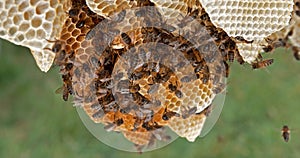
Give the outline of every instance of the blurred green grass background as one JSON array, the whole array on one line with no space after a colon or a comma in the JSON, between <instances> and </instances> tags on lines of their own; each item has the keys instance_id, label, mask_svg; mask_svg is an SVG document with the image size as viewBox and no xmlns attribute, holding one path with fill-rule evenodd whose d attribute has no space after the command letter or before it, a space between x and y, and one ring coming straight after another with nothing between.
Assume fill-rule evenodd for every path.
<instances>
[{"instance_id":1,"label":"blurred green grass background","mask_svg":"<svg viewBox=\"0 0 300 158\"><path fill-rule=\"evenodd\" d=\"M145 158L156 157L185 157L189 158L202 157L208 158L213 157L223 158L231 157L235 158L250 157L270 157L274 158L291 157L300 157L300 117L299 113L300 99L300 62L295 61L291 52L284 49L279 50L271 56L275 59L275 63L266 69L253 71L249 66L242 66L235 63L231 65L231 72L228 81L227 97L220 118L212 130L206 137L197 139L195 143L190 143L180 138L164 148L142 154L119 151L103 144L90 134L81 121L71 102L64 102L59 94L55 94L55 90L61 86L62 82L58 73L58 68L54 67L47 73L41 72L36 65L28 49L14 45L6 41L1 40L2 48L0 52L0 157L40 158L65 157L79 158L88 157L94 158L141 157ZM287 143L282 140L280 130L285 123L292 129L291 141Z\"/></svg>"}]
</instances>

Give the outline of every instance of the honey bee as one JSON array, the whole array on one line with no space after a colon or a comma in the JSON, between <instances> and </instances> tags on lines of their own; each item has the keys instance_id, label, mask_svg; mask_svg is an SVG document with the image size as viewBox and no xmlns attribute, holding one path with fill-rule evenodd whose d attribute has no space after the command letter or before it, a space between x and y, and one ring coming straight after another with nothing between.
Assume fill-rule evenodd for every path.
<instances>
[{"instance_id":1,"label":"honey bee","mask_svg":"<svg viewBox=\"0 0 300 158\"><path fill-rule=\"evenodd\" d=\"M285 142L288 142L290 138L290 130L288 126L286 125L284 125L281 131L282 132L282 136Z\"/></svg>"},{"instance_id":2,"label":"honey bee","mask_svg":"<svg viewBox=\"0 0 300 158\"><path fill-rule=\"evenodd\" d=\"M206 72L202 74L201 80L203 84L207 84L207 82L208 82L210 78L210 74L207 72Z\"/></svg>"},{"instance_id":3,"label":"honey bee","mask_svg":"<svg viewBox=\"0 0 300 158\"><path fill-rule=\"evenodd\" d=\"M76 16L79 14L79 10L80 9L74 8L72 9L71 9L68 11L68 15L72 18L78 17Z\"/></svg>"},{"instance_id":4,"label":"honey bee","mask_svg":"<svg viewBox=\"0 0 300 158\"><path fill-rule=\"evenodd\" d=\"M179 114L177 113L172 111L168 111L166 107L162 116L162 119L166 121L175 116L177 116L178 118Z\"/></svg>"},{"instance_id":5,"label":"honey bee","mask_svg":"<svg viewBox=\"0 0 300 158\"><path fill-rule=\"evenodd\" d=\"M143 122L142 125L142 127L146 129L148 131L150 131L163 127L156 124L152 124L154 125L150 124L150 122Z\"/></svg>"},{"instance_id":6,"label":"honey bee","mask_svg":"<svg viewBox=\"0 0 300 158\"><path fill-rule=\"evenodd\" d=\"M122 118L115 120L115 122L114 123L118 126L122 125L124 122Z\"/></svg>"},{"instance_id":7,"label":"honey bee","mask_svg":"<svg viewBox=\"0 0 300 158\"><path fill-rule=\"evenodd\" d=\"M246 62L242 59L244 58L239 54L238 50L235 51L237 51L236 56L237 61L241 64L244 64Z\"/></svg>"},{"instance_id":8,"label":"honey bee","mask_svg":"<svg viewBox=\"0 0 300 158\"><path fill-rule=\"evenodd\" d=\"M133 98L133 99L138 105L142 105L150 103L150 102L146 97L142 95L138 92L132 94Z\"/></svg>"},{"instance_id":9,"label":"honey bee","mask_svg":"<svg viewBox=\"0 0 300 158\"><path fill-rule=\"evenodd\" d=\"M245 40L242 36L236 36L235 39L241 42L246 43L253 43L254 40L250 41Z\"/></svg>"},{"instance_id":10,"label":"honey bee","mask_svg":"<svg viewBox=\"0 0 300 158\"><path fill-rule=\"evenodd\" d=\"M65 87L68 85L64 84L63 93L63 95L62 96L64 101L67 101L69 96L69 92L67 88Z\"/></svg>"},{"instance_id":11,"label":"honey bee","mask_svg":"<svg viewBox=\"0 0 300 158\"><path fill-rule=\"evenodd\" d=\"M232 50L236 50L236 44L233 40L229 38L230 39L228 39L223 43L226 49Z\"/></svg>"},{"instance_id":12,"label":"honey bee","mask_svg":"<svg viewBox=\"0 0 300 158\"><path fill-rule=\"evenodd\" d=\"M177 90L177 86L172 84L172 83L168 85L168 89L169 88L171 92L173 92Z\"/></svg>"},{"instance_id":13,"label":"honey bee","mask_svg":"<svg viewBox=\"0 0 300 158\"><path fill-rule=\"evenodd\" d=\"M300 10L296 10L295 13L296 15L300 17Z\"/></svg>"},{"instance_id":14,"label":"honey bee","mask_svg":"<svg viewBox=\"0 0 300 158\"><path fill-rule=\"evenodd\" d=\"M108 124L104 126L104 129L108 132L113 131L116 127L117 126L113 123L108 123Z\"/></svg>"},{"instance_id":15,"label":"honey bee","mask_svg":"<svg viewBox=\"0 0 300 158\"><path fill-rule=\"evenodd\" d=\"M266 38L265 40L268 44L268 45L262 48L264 52L272 52L275 48L282 47L286 47L287 45L287 38L289 35L290 34L294 33L291 30L291 33L290 31L285 39L280 38L277 40L273 40L269 38Z\"/></svg>"},{"instance_id":16,"label":"honey bee","mask_svg":"<svg viewBox=\"0 0 300 158\"><path fill-rule=\"evenodd\" d=\"M193 78L194 80L194 76L185 76L181 78L180 81L183 82L190 82Z\"/></svg>"},{"instance_id":17,"label":"honey bee","mask_svg":"<svg viewBox=\"0 0 300 158\"><path fill-rule=\"evenodd\" d=\"M201 15L200 18L200 19L204 21L209 20L209 17L207 13L205 13Z\"/></svg>"},{"instance_id":18,"label":"honey bee","mask_svg":"<svg viewBox=\"0 0 300 158\"><path fill-rule=\"evenodd\" d=\"M252 63L252 68L255 69L264 68L272 64L274 60L275 59L266 59L268 60L259 61L255 63Z\"/></svg>"},{"instance_id":19,"label":"honey bee","mask_svg":"<svg viewBox=\"0 0 300 158\"><path fill-rule=\"evenodd\" d=\"M300 8L300 2L299 1L294 4L299 8Z\"/></svg>"},{"instance_id":20,"label":"honey bee","mask_svg":"<svg viewBox=\"0 0 300 158\"><path fill-rule=\"evenodd\" d=\"M229 77L229 69L230 71L228 63L224 61L223 64L224 62L225 70L225 77Z\"/></svg>"},{"instance_id":21,"label":"honey bee","mask_svg":"<svg viewBox=\"0 0 300 158\"><path fill-rule=\"evenodd\" d=\"M196 65L195 69L194 70L195 73L197 73L201 71L202 70L206 70L207 69L208 71L208 67L203 60L201 62L197 62Z\"/></svg>"},{"instance_id":22,"label":"honey bee","mask_svg":"<svg viewBox=\"0 0 300 158\"><path fill-rule=\"evenodd\" d=\"M228 58L229 62L233 62L234 60L235 53L232 51L228 51Z\"/></svg>"},{"instance_id":23,"label":"honey bee","mask_svg":"<svg viewBox=\"0 0 300 158\"><path fill-rule=\"evenodd\" d=\"M220 83L219 83L214 86L216 87L213 87L212 91L214 92L212 93L218 94L224 91L226 86L226 84Z\"/></svg>"},{"instance_id":24,"label":"honey bee","mask_svg":"<svg viewBox=\"0 0 300 158\"><path fill-rule=\"evenodd\" d=\"M98 118L102 118L105 114L103 110L101 108L100 110L92 115L93 118L97 119Z\"/></svg>"},{"instance_id":25,"label":"honey bee","mask_svg":"<svg viewBox=\"0 0 300 158\"><path fill-rule=\"evenodd\" d=\"M73 64L72 63L68 63L65 65L65 69L68 71L69 71L73 68Z\"/></svg>"},{"instance_id":26,"label":"honey bee","mask_svg":"<svg viewBox=\"0 0 300 158\"><path fill-rule=\"evenodd\" d=\"M211 113L213 109L213 105L209 105L209 106L205 108L205 114L204 112L205 116L207 116L208 117Z\"/></svg>"},{"instance_id":27,"label":"honey bee","mask_svg":"<svg viewBox=\"0 0 300 158\"><path fill-rule=\"evenodd\" d=\"M126 10L123 10L115 16L114 17L112 20L117 23L122 22L124 19L126 15Z\"/></svg>"},{"instance_id":28,"label":"honey bee","mask_svg":"<svg viewBox=\"0 0 300 158\"><path fill-rule=\"evenodd\" d=\"M181 29L182 28L195 19L196 19L196 18L199 14L199 9L195 9L194 11L189 11L187 15L183 17L183 18L178 25Z\"/></svg>"},{"instance_id":29,"label":"honey bee","mask_svg":"<svg viewBox=\"0 0 300 158\"><path fill-rule=\"evenodd\" d=\"M56 42L53 46L51 50L52 50L52 52L56 53L60 51L61 51L62 47L62 43L58 41L59 42Z\"/></svg>"},{"instance_id":30,"label":"honey bee","mask_svg":"<svg viewBox=\"0 0 300 158\"><path fill-rule=\"evenodd\" d=\"M128 114L131 110L131 109L128 105L127 107L120 109L120 112L123 114Z\"/></svg>"},{"instance_id":31,"label":"honey bee","mask_svg":"<svg viewBox=\"0 0 300 158\"><path fill-rule=\"evenodd\" d=\"M122 39L125 44L129 45L133 42L132 41L128 34L124 33L121 33L121 35Z\"/></svg>"},{"instance_id":32,"label":"honey bee","mask_svg":"<svg viewBox=\"0 0 300 158\"><path fill-rule=\"evenodd\" d=\"M91 108L91 109L95 110L99 110L103 108L102 107L99 103L95 103L90 106Z\"/></svg>"},{"instance_id":33,"label":"honey bee","mask_svg":"<svg viewBox=\"0 0 300 158\"><path fill-rule=\"evenodd\" d=\"M133 72L130 76L130 79L135 81L136 80L142 79L143 77L151 75L150 74L150 72L148 71L142 71L134 73Z\"/></svg>"},{"instance_id":34,"label":"honey bee","mask_svg":"<svg viewBox=\"0 0 300 158\"><path fill-rule=\"evenodd\" d=\"M178 90L177 91L176 89L175 94L178 98L182 98L183 96L182 92Z\"/></svg>"},{"instance_id":35,"label":"honey bee","mask_svg":"<svg viewBox=\"0 0 300 158\"><path fill-rule=\"evenodd\" d=\"M292 48L293 54L296 60L300 60L300 49L298 47L294 46Z\"/></svg>"},{"instance_id":36,"label":"honey bee","mask_svg":"<svg viewBox=\"0 0 300 158\"><path fill-rule=\"evenodd\" d=\"M197 108L198 107L193 107L187 110L185 109L186 110L182 110L182 118L185 119L189 117L194 114L196 114Z\"/></svg>"},{"instance_id":37,"label":"honey bee","mask_svg":"<svg viewBox=\"0 0 300 158\"><path fill-rule=\"evenodd\" d=\"M131 93L135 93L139 91L140 90L140 86L137 84L135 85L133 85L129 86L129 92Z\"/></svg>"}]
</instances>

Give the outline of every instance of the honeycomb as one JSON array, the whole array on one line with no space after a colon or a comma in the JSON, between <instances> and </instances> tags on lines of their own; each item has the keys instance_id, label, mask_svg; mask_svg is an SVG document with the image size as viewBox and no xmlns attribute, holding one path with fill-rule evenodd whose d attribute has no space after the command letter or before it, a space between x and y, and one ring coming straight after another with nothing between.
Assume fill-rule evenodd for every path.
<instances>
[{"instance_id":1,"label":"honeycomb","mask_svg":"<svg viewBox=\"0 0 300 158\"><path fill-rule=\"evenodd\" d=\"M59 36L62 26L64 20L66 16L65 11L69 9L69 5L70 1L66 0L57 1L53 0L49 1L44 1L32 0L30 1L24 1L20 2L10 1L1 1L0 4L0 37L9 41L15 44L24 46L30 48L31 52L35 59L38 66L42 71L47 72L50 68L56 55L48 48L52 48L53 42Z\"/></svg>"},{"instance_id":2,"label":"honeycomb","mask_svg":"<svg viewBox=\"0 0 300 158\"><path fill-rule=\"evenodd\" d=\"M202 113L195 115L192 116L186 119L180 118L175 117L170 120L168 126L180 136L182 137L186 137L188 141L192 142L196 141L195 140L200 134L206 118L206 116L203 111Z\"/></svg>"},{"instance_id":3,"label":"honeycomb","mask_svg":"<svg viewBox=\"0 0 300 158\"><path fill-rule=\"evenodd\" d=\"M74 95L75 105L82 107L92 120L96 123L101 123L109 126L109 130L123 133L124 137L138 146L146 146L164 136L158 136L157 131L169 126L176 133L192 142L200 134L205 118L203 111L210 105L216 94L220 92L216 89L223 89L218 85L224 74L223 56L217 54L218 48L211 38L207 38L209 32L205 31L198 34L197 38L193 38L191 43L184 37L190 34L179 35L174 30L174 34L163 29L165 23L156 19L164 18L155 9L151 16L144 14L134 16L141 10L125 10L125 17L120 20L119 16L123 16L124 12L118 13L108 19L100 18L98 25L83 26L78 32L78 25L83 21L88 22L94 15L86 14L84 2L77 6L72 5L71 12L79 7L76 15L69 15L56 46L61 46L61 50L57 54L56 62L61 68L61 72L64 83L64 91L63 98L67 99L69 94ZM195 32L199 29L205 29L204 25L198 26L195 20L176 31L184 33L183 28ZM78 35L87 37L81 40L73 40L82 37ZM184 133L182 127L190 129ZM199 40L206 37L206 42ZM188 51L187 47L195 47ZM188 124L189 120L195 123Z\"/></svg>"},{"instance_id":4,"label":"honeycomb","mask_svg":"<svg viewBox=\"0 0 300 158\"><path fill-rule=\"evenodd\" d=\"M86 2L88 7L94 12L106 18L108 18L114 14L122 11L123 10L131 8L137 5L135 1L120 0L110 1L103 1L91 0L87 0Z\"/></svg>"},{"instance_id":5,"label":"honeycomb","mask_svg":"<svg viewBox=\"0 0 300 158\"><path fill-rule=\"evenodd\" d=\"M231 0L212 1L210 0L200 0L203 7L209 15L213 24L218 27L222 28L229 36L234 37L240 36L248 41L257 40L261 40L275 32L280 30L289 24L291 17L291 13L293 10L293 0L273 0L267 1L253 0L249 1Z\"/></svg>"}]
</instances>

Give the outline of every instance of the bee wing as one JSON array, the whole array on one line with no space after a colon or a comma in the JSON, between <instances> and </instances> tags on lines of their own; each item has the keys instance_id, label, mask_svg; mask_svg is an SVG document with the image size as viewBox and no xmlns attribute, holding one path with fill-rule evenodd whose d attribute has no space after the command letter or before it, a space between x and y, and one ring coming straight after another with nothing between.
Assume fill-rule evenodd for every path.
<instances>
[{"instance_id":1,"label":"bee wing","mask_svg":"<svg viewBox=\"0 0 300 158\"><path fill-rule=\"evenodd\" d=\"M64 86L60 87L57 89L55 91L56 94L62 94L63 93L63 89L65 89L62 87Z\"/></svg>"}]
</instances>

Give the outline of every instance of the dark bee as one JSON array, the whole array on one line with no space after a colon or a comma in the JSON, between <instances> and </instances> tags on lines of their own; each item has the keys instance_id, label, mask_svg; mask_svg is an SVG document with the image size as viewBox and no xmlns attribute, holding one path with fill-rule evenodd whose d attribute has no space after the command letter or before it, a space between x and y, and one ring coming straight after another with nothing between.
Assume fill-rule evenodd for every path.
<instances>
[{"instance_id":1,"label":"dark bee","mask_svg":"<svg viewBox=\"0 0 300 158\"><path fill-rule=\"evenodd\" d=\"M114 16L114 19L111 19L115 22L118 23L122 21L123 21L126 15L126 10L122 10L121 12L116 15L118 16Z\"/></svg>"},{"instance_id":2,"label":"dark bee","mask_svg":"<svg viewBox=\"0 0 300 158\"><path fill-rule=\"evenodd\" d=\"M239 53L239 52L236 53L236 57L237 61L241 64L244 64L245 62L242 57Z\"/></svg>"},{"instance_id":3,"label":"dark bee","mask_svg":"<svg viewBox=\"0 0 300 158\"><path fill-rule=\"evenodd\" d=\"M209 105L209 106L205 108L205 113L204 111L205 116L207 116L208 117L211 113L213 109L213 105Z\"/></svg>"},{"instance_id":4,"label":"dark bee","mask_svg":"<svg viewBox=\"0 0 300 158\"><path fill-rule=\"evenodd\" d=\"M183 82L189 82L194 78L191 76L185 76L181 78L180 81Z\"/></svg>"},{"instance_id":5,"label":"dark bee","mask_svg":"<svg viewBox=\"0 0 300 158\"><path fill-rule=\"evenodd\" d=\"M236 45L234 41L232 39L228 39L228 41L227 39L225 43L224 43L226 48L230 49L231 50L235 50L236 49Z\"/></svg>"},{"instance_id":6,"label":"dark bee","mask_svg":"<svg viewBox=\"0 0 300 158\"><path fill-rule=\"evenodd\" d=\"M153 124L149 124L149 122L144 122L142 125L142 127L146 129L148 131L156 130L157 129L162 128L162 126L157 124L155 121Z\"/></svg>"},{"instance_id":7,"label":"dark bee","mask_svg":"<svg viewBox=\"0 0 300 158\"><path fill-rule=\"evenodd\" d=\"M290 138L290 130L288 126L286 125L284 125L281 131L282 132L282 136L285 142L288 142Z\"/></svg>"},{"instance_id":8,"label":"dark bee","mask_svg":"<svg viewBox=\"0 0 300 158\"><path fill-rule=\"evenodd\" d=\"M55 43L52 48L51 51L55 53L60 52L62 49L62 42L59 41L55 42Z\"/></svg>"},{"instance_id":9,"label":"dark bee","mask_svg":"<svg viewBox=\"0 0 300 158\"><path fill-rule=\"evenodd\" d=\"M219 83L215 85L215 88L214 86L212 90L214 94L218 94L224 91L226 86L226 84L220 83Z\"/></svg>"},{"instance_id":10,"label":"dark bee","mask_svg":"<svg viewBox=\"0 0 300 158\"><path fill-rule=\"evenodd\" d=\"M133 100L137 103L135 104L142 105L147 104L151 102L145 97L138 92L137 92L132 94L133 98Z\"/></svg>"},{"instance_id":11,"label":"dark bee","mask_svg":"<svg viewBox=\"0 0 300 158\"><path fill-rule=\"evenodd\" d=\"M122 39L125 44L130 45L132 41L128 34L124 33L121 33L121 35Z\"/></svg>"},{"instance_id":12,"label":"dark bee","mask_svg":"<svg viewBox=\"0 0 300 158\"><path fill-rule=\"evenodd\" d=\"M209 17L207 13L205 13L201 15L200 18L200 19L204 21L209 20Z\"/></svg>"},{"instance_id":13,"label":"dark bee","mask_svg":"<svg viewBox=\"0 0 300 158\"><path fill-rule=\"evenodd\" d=\"M137 80L141 79L146 76L149 76L150 74L150 72L148 71L142 71L134 73L133 72L130 76L130 79L133 80Z\"/></svg>"},{"instance_id":14,"label":"dark bee","mask_svg":"<svg viewBox=\"0 0 300 158\"><path fill-rule=\"evenodd\" d=\"M175 112L171 111L167 111L167 108L165 108L165 110L162 116L162 119L166 121L170 119L170 118L175 116L179 116L179 114Z\"/></svg>"},{"instance_id":15,"label":"dark bee","mask_svg":"<svg viewBox=\"0 0 300 158\"><path fill-rule=\"evenodd\" d=\"M122 118L118 119L115 121L115 123L118 127L119 126L123 124L124 122Z\"/></svg>"},{"instance_id":16,"label":"dark bee","mask_svg":"<svg viewBox=\"0 0 300 158\"><path fill-rule=\"evenodd\" d=\"M229 62L233 62L234 60L235 53L232 51L228 51L228 58Z\"/></svg>"},{"instance_id":17,"label":"dark bee","mask_svg":"<svg viewBox=\"0 0 300 158\"><path fill-rule=\"evenodd\" d=\"M189 13L184 17L183 18L178 25L180 28L181 28L185 26L189 23L195 19L196 19L196 18L199 14L199 9L195 9L197 10L192 11Z\"/></svg>"},{"instance_id":18,"label":"dark bee","mask_svg":"<svg viewBox=\"0 0 300 158\"><path fill-rule=\"evenodd\" d=\"M195 73L197 73L203 70L206 70L206 68L208 72L208 67L205 63L204 61L200 61L202 62L198 62L197 61L196 66L194 70Z\"/></svg>"},{"instance_id":19,"label":"dark bee","mask_svg":"<svg viewBox=\"0 0 300 158\"><path fill-rule=\"evenodd\" d=\"M170 90L170 91L175 92L173 91L177 90L177 86L172 84L169 84L168 87Z\"/></svg>"},{"instance_id":20,"label":"dark bee","mask_svg":"<svg viewBox=\"0 0 300 158\"><path fill-rule=\"evenodd\" d=\"M177 91L176 89L175 94L178 98L182 98L183 96L182 92L178 90Z\"/></svg>"},{"instance_id":21,"label":"dark bee","mask_svg":"<svg viewBox=\"0 0 300 158\"><path fill-rule=\"evenodd\" d=\"M69 96L69 92L66 84L65 83L63 89L63 93L62 97L64 101L67 101Z\"/></svg>"},{"instance_id":22,"label":"dark bee","mask_svg":"<svg viewBox=\"0 0 300 158\"><path fill-rule=\"evenodd\" d=\"M85 21L83 20L81 21L80 21L76 24L76 28L81 28L85 25Z\"/></svg>"},{"instance_id":23,"label":"dark bee","mask_svg":"<svg viewBox=\"0 0 300 158\"><path fill-rule=\"evenodd\" d=\"M73 64L71 63L67 63L65 67L66 70L69 71L73 68Z\"/></svg>"},{"instance_id":24,"label":"dark bee","mask_svg":"<svg viewBox=\"0 0 300 158\"><path fill-rule=\"evenodd\" d=\"M91 108L91 109L95 110L99 110L103 108L102 107L99 103L95 103L90 106Z\"/></svg>"},{"instance_id":25,"label":"dark bee","mask_svg":"<svg viewBox=\"0 0 300 158\"><path fill-rule=\"evenodd\" d=\"M250 41L245 40L242 36L236 36L235 39L241 42L248 43L253 43L254 40Z\"/></svg>"},{"instance_id":26,"label":"dark bee","mask_svg":"<svg viewBox=\"0 0 300 158\"><path fill-rule=\"evenodd\" d=\"M219 74L215 74L215 76L214 74L212 80L214 85L218 83L219 83L221 78Z\"/></svg>"},{"instance_id":27,"label":"dark bee","mask_svg":"<svg viewBox=\"0 0 300 158\"><path fill-rule=\"evenodd\" d=\"M121 109L120 108L120 112L124 114L128 114L131 110L131 108L129 106Z\"/></svg>"},{"instance_id":28,"label":"dark bee","mask_svg":"<svg viewBox=\"0 0 300 158\"><path fill-rule=\"evenodd\" d=\"M264 68L272 64L274 60L275 59L266 59L268 60L259 61L255 63L252 63L252 68L255 69Z\"/></svg>"},{"instance_id":29,"label":"dark bee","mask_svg":"<svg viewBox=\"0 0 300 158\"><path fill-rule=\"evenodd\" d=\"M228 63L224 61L225 71L225 77L228 77L229 75L229 69L230 71Z\"/></svg>"},{"instance_id":30,"label":"dark bee","mask_svg":"<svg viewBox=\"0 0 300 158\"><path fill-rule=\"evenodd\" d=\"M111 123L110 123L106 125L105 124L104 129L109 132L114 130L116 126L115 124Z\"/></svg>"},{"instance_id":31,"label":"dark bee","mask_svg":"<svg viewBox=\"0 0 300 158\"><path fill-rule=\"evenodd\" d=\"M295 11L295 14L298 16L300 16L300 10L296 10L298 11Z\"/></svg>"},{"instance_id":32,"label":"dark bee","mask_svg":"<svg viewBox=\"0 0 300 158\"><path fill-rule=\"evenodd\" d=\"M209 73L206 72L202 74L201 80L203 84L207 84L207 83L210 78L210 77Z\"/></svg>"},{"instance_id":33,"label":"dark bee","mask_svg":"<svg viewBox=\"0 0 300 158\"><path fill-rule=\"evenodd\" d=\"M68 13L71 18L73 18L77 17L77 16L79 13L79 9L73 8L74 9L70 9Z\"/></svg>"},{"instance_id":34,"label":"dark bee","mask_svg":"<svg viewBox=\"0 0 300 158\"><path fill-rule=\"evenodd\" d=\"M98 118L102 118L104 115L105 114L103 110L102 109L92 115L93 118L97 119Z\"/></svg>"},{"instance_id":35,"label":"dark bee","mask_svg":"<svg viewBox=\"0 0 300 158\"><path fill-rule=\"evenodd\" d=\"M297 47L293 46L292 48L293 54L296 60L300 60L300 49Z\"/></svg>"},{"instance_id":36,"label":"dark bee","mask_svg":"<svg viewBox=\"0 0 300 158\"><path fill-rule=\"evenodd\" d=\"M131 93L135 93L139 91L140 90L140 86L137 84L135 85L133 85L129 86L129 92Z\"/></svg>"},{"instance_id":37,"label":"dark bee","mask_svg":"<svg viewBox=\"0 0 300 158\"><path fill-rule=\"evenodd\" d=\"M197 108L198 107L193 107L187 110L182 111L182 118L185 119L189 117L194 114L196 114Z\"/></svg>"}]
</instances>

